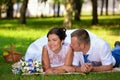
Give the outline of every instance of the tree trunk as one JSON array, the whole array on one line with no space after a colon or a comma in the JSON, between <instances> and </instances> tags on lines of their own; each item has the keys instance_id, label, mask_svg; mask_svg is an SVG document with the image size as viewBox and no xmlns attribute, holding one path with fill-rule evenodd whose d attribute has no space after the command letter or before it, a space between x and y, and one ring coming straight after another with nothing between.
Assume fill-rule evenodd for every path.
<instances>
[{"instance_id":1,"label":"tree trunk","mask_svg":"<svg viewBox=\"0 0 120 80\"><path fill-rule=\"evenodd\" d=\"M58 7L57 12L57 17L61 16L59 15L60 9L60 2L58 0L57 7Z\"/></svg>"},{"instance_id":2,"label":"tree trunk","mask_svg":"<svg viewBox=\"0 0 120 80\"><path fill-rule=\"evenodd\" d=\"M57 16L56 15L55 8L55 3L54 1L53 8L54 12L53 17Z\"/></svg>"},{"instance_id":3,"label":"tree trunk","mask_svg":"<svg viewBox=\"0 0 120 80\"><path fill-rule=\"evenodd\" d=\"M0 20L1 18L1 4L0 6Z\"/></svg>"},{"instance_id":4,"label":"tree trunk","mask_svg":"<svg viewBox=\"0 0 120 80\"><path fill-rule=\"evenodd\" d=\"M91 0L92 2L92 15L93 19L92 17L92 23L93 25L97 25L98 24L98 20L97 9L97 0Z\"/></svg>"},{"instance_id":5,"label":"tree trunk","mask_svg":"<svg viewBox=\"0 0 120 80\"><path fill-rule=\"evenodd\" d=\"M113 16L115 13L115 0L113 0Z\"/></svg>"},{"instance_id":6,"label":"tree trunk","mask_svg":"<svg viewBox=\"0 0 120 80\"><path fill-rule=\"evenodd\" d=\"M26 24L26 12L28 1L29 0L24 0L20 10L20 21L19 19L20 23L21 24Z\"/></svg>"},{"instance_id":7,"label":"tree trunk","mask_svg":"<svg viewBox=\"0 0 120 80\"><path fill-rule=\"evenodd\" d=\"M82 6L83 0L74 0L74 8L75 14L74 19L77 21L81 20L80 19L81 10Z\"/></svg>"},{"instance_id":8,"label":"tree trunk","mask_svg":"<svg viewBox=\"0 0 120 80\"><path fill-rule=\"evenodd\" d=\"M108 0L106 0L106 15L108 15Z\"/></svg>"},{"instance_id":9,"label":"tree trunk","mask_svg":"<svg viewBox=\"0 0 120 80\"><path fill-rule=\"evenodd\" d=\"M66 8L65 6L66 10L66 13L64 17L64 27L69 28L73 27L72 26L72 19L73 7L73 0L66 0Z\"/></svg>"},{"instance_id":10,"label":"tree trunk","mask_svg":"<svg viewBox=\"0 0 120 80\"><path fill-rule=\"evenodd\" d=\"M102 16L103 14L103 10L104 4L104 0L101 0L102 4L101 2L101 11L100 15Z\"/></svg>"},{"instance_id":11,"label":"tree trunk","mask_svg":"<svg viewBox=\"0 0 120 80\"><path fill-rule=\"evenodd\" d=\"M12 0L8 0L7 8L8 6L7 13L7 18L12 19L13 17L13 1Z\"/></svg>"}]
</instances>

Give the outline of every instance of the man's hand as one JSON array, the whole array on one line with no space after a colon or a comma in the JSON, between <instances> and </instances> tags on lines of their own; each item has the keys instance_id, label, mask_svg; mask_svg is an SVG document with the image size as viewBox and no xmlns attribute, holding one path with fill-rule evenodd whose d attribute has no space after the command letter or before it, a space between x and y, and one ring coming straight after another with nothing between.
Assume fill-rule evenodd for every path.
<instances>
[{"instance_id":1,"label":"man's hand","mask_svg":"<svg viewBox=\"0 0 120 80\"><path fill-rule=\"evenodd\" d=\"M81 72L86 73L90 72L93 68L92 64L90 63L85 63L81 65Z\"/></svg>"}]
</instances>

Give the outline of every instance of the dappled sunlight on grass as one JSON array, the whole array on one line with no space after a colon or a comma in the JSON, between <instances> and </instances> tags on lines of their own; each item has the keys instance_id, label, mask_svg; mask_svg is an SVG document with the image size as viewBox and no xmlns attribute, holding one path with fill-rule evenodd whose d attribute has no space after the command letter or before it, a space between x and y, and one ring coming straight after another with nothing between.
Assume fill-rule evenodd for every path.
<instances>
[{"instance_id":1,"label":"dappled sunlight on grass","mask_svg":"<svg viewBox=\"0 0 120 80\"><path fill-rule=\"evenodd\" d=\"M24 24L22 25L18 23L18 19L9 20L5 19L0 21L0 54L3 54L3 48L7 48L8 49L10 48L10 44L13 43L16 51L21 52L24 57L24 55L28 47L32 42L41 37L45 35L46 35L49 30L50 29L54 27L61 27L63 23L64 18L62 17L59 18L27 18L27 24ZM91 25L92 20L91 22L92 17L88 15L87 16L83 16L81 17L81 21L73 21L73 25L72 28L68 28L70 29L83 28L88 30L92 32L101 38L102 38L110 44L111 50L114 46L114 42L117 40L119 40L120 42L120 15L112 16L99 16L99 24L97 25ZM80 80L113 80L116 78L116 80L120 79L118 78L120 77L115 77L114 79L114 76L119 76L119 73L108 73L110 74L104 73L89 73L89 74L85 76L81 75L60 75L48 75L50 76L33 75L29 76L13 75L11 71L11 63L6 63L3 58L3 55L0 55L0 64L1 64L0 68L1 72L0 74L1 78L5 80L9 80L9 78L12 80L42 80ZM9 76L11 77L8 77Z\"/></svg>"},{"instance_id":2,"label":"dappled sunlight on grass","mask_svg":"<svg viewBox=\"0 0 120 80\"><path fill-rule=\"evenodd\" d=\"M6 37L8 37L8 33L9 35L9 37L18 38L25 39L32 39L33 40L37 38L35 37L40 37L46 33L42 33L42 31L38 31L28 30L30 31L24 30L23 31L21 30L22 31L17 30L13 31L15 30L7 30L9 31L5 30L7 31L2 30L0 35Z\"/></svg>"},{"instance_id":3,"label":"dappled sunlight on grass","mask_svg":"<svg viewBox=\"0 0 120 80\"><path fill-rule=\"evenodd\" d=\"M107 15L109 16L103 15L105 16L100 16L97 18L102 19L119 19L120 21L120 15Z\"/></svg>"},{"instance_id":4,"label":"dappled sunlight on grass","mask_svg":"<svg viewBox=\"0 0 120 80\"><path fill-rule=\"evenodd\" d=\"M31 43L37 39L45 35L48 31L47 29L46 31L44 30L45 31L39 30L35 30L29 29L31 30L0 30L0 34L1 32L0 37L0 42L3 42L1 43L0 44L1 47L0 48L5 48L9 48L9 45L12 43L14 43L18 51L20 51L24 53L25 53L25 52L27 48L29 44L30 46L30 42ZM0 52L2 52L1 49L0 50Z\"/></svg>"},{"instance_id":5,"label":"dappled sunlight on grass","mask_svg":"<svg viewBox=\"0 0 120 80\"><path fill-rule=\"evenodd\" d=\"M8 28L14 26L11 24L2 24L1 26L5 27L3 28Z\"/></svg>"},{"instance_id":6,"label":"dappled sunlight on grass","mask_svg":"<svg viewBox=\"0 0 120 80\"><path fill-rule=\"evenodd\" d=\"M119 31L120 29L115 30L102 28L97 28L95 27L89 30L91 31L101 38L108 42L110 44L111 50L114 46L114 42L116 41L120 41L120 32ZM119 26L119 28L120 28L120 27Z\"/></svg>"}]
</instances>

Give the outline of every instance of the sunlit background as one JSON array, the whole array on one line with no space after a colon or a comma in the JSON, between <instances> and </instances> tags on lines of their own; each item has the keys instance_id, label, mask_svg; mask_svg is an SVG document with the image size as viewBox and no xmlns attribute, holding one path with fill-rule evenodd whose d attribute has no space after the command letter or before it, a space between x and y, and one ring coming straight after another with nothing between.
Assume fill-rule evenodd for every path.
<instances>
[{"instance_id":1,"label":"sunlit background","mask_svg":"<svg viewBox=\"0 0 120 80\"><path fill-rule=\"evenodd\" d=\"M57 14L57 8L58 4L54 2L56 1L52 0L47 0L46 2L42 2L41 4L41 0L29 0L27 9L26 14L26 16L31 17L40 17L44 15L45 16L54 16L52 15ZM109 0L108 6L108 10L109 14L112 14L114 10L115 14L120 14L120 0ZM82 14L87 14L87 15L91 14L92 8L91 0L82 0L84 1L82 5ZM22 4L21 2L17 3L14 3L14 7L13 5L14 11L14 17L19 17L20 15L20 8ZM60 0L58 1L62 1L60 4L60 9L59 13L60 15L64 15L65 11L65 1ZM100 14L100 11L102 6L101 1L103 0L98 0L98 14ZM6 6L4 5L2 5L2 11L3 9L2 17L6 17L6 13L5 12ZM105 9L106 6L104 1L103 10L105 13L106 7Z\"/></svg>"}]
</instances>

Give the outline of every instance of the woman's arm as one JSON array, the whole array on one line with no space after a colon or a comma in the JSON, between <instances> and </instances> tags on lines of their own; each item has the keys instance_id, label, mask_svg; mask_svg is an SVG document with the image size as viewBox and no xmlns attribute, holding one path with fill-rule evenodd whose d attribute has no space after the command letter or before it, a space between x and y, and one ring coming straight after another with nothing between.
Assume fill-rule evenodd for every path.
<instances>
[{"instance_id":1,"label":"woman's arm","mask_svg":"<svg viewBox=\"0 0 120 80\"><path fill-rule=\"evenodd\" d=\"M72 65L73 57L73 51L71 47L69 47L66 57L64 65L67 66L71 66Z\"/></svg>"},{"instance_id":2,"label":"woman's arm","mask_svg":"<svg viewBox=\"0 0 120 80\"><path fill-rule=\"evenodd\" d=\"M42 59L43 71L47 73L48 74L53 74L57 71L59 70L57 69L62 69L62 66L56 67L50 67L50 61L48 53L48 51L45 47L45 45L42 50Z\"/></svg>"},{"instance_id":3,"label":"woman's arm","mask_svg":"<svg viewBox=\"0 0 120 80\"><path fill-rule=\"evenodd\" d=\"M50 68L50 62L48 52L46 48L45 49L45 45L42 50L42 59L43 71L45 71Z\"/></svg>"},{"instance_id":4,"label":"woman's arm","mask_svg":"<svg viewBox=\"0 0 120 80\"><path fill-rule=\"evenodd\" d=\"M73 58L74 54L72 49L73 48L69 47L66 57L64 65L62 66L62 70L63 69L67 72L74 72L75 71L74 67L72 67Z\"/></svg>"}]
</instances>

